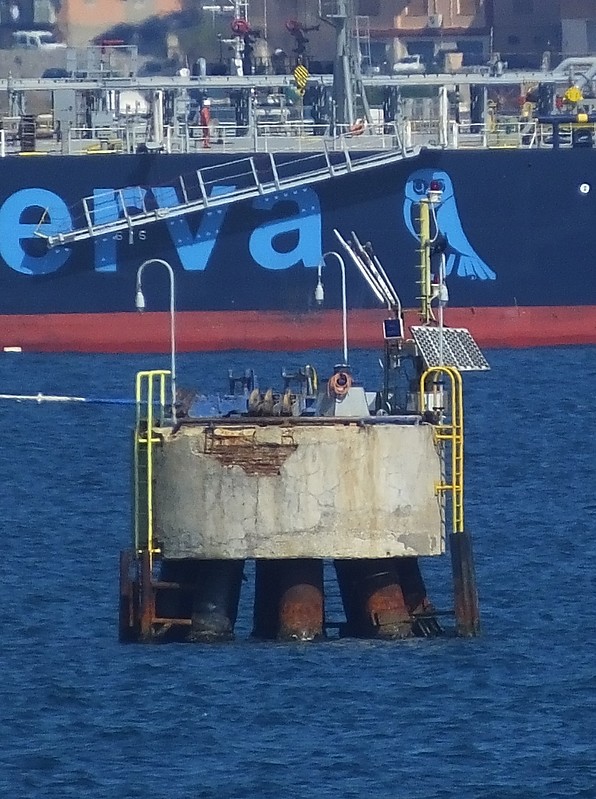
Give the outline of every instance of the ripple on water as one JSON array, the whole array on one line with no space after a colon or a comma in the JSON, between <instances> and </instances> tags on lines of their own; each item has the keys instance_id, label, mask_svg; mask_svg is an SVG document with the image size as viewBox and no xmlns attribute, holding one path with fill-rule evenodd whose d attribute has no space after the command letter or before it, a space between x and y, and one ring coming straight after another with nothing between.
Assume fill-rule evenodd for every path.
<instances>
[{"instance_id":1,"label":"ripple on water","mask_svg":"<svg viewBox=\"0 0 596 799\"><path fill-rule=\"evenodd\" d=\"M318 645L120 646L116 639L118 553L129 537L129 409L0 404L5 440L0 452L0 502L4 512L3 575L0 585L2 640L0 795L19 798L180 799L376 798L387 799L593 799L596 780L592 743L596 684L595 624L592 609L596 586L595 502L596 462L591 453L593 398L596 394L596 349L490 352L491 374L466 376L467 524L474 535L484 632L475 642L452 639L401 642L341 641ZM134 372L160 358L25 355L17 361L0 358L0 376L5 392L130 395ZM302 354L220 354L181 356L179 367L187 382L214 391L225 385L228 366L253 365L265 384L287 364L335 362L336 352ZM423 563L433 600L449 605L448 563ZM352 359L361 376L377 381L376 359L356 349ZM251 627L251 590L245 583L238 629L244 637ZM334 617L340 607L331 574L330 581Z\"/></svg>"}]
</instances>

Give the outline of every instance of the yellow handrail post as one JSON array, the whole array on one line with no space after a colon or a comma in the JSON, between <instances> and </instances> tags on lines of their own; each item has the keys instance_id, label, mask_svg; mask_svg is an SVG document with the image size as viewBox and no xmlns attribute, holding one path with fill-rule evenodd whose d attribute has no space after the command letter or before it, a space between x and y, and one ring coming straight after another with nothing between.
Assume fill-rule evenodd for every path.
<instances>
[{"instance_id":1,"label":"yellow handrail post","mask_svg":"<svg viewBox=\"0 0 596 799\"><path fill-rule=\"evenodd\" d=\"M458 634L466 636L477 636L480 631L480 616L470 533L464 529L464 440L463 391L461 374L457 368L450 366L438 366L427 369L420 377L420 413L426 412L427 384L428 379L442 373L449 378L451 398L448 421L443 418L444 409L441 405L441 417L434 427L436 440L451 444L451 472L449 483L443 473L442 482L436 486L437 493L450 492L452 499L452 530L449 536L454 590L455 615Z\"/></svg>"},{"instance_id":2,"label":"yellow handrail post","mask_svg":"<svg viewBox=\"0 0 596 799\"><path fill-rule=\"evenodd\" d=\"M160 426L164 424L166 401L166 379L171 373L167 369L137 372L135 387L136 411L136 419L134 437L134 498L134 546L137 555L147 550L151 568L153 563L153 555L157 551L154 545L153 516L153 445L161 441L154 431L156 426L155 409L155 399L157 395L159 407L158 419ZM145 536L142 536L141 523L142 505L145 505L146 521Z\"/></svg>"},{"instance_id":3,"label":"yellow handrail post","mask_svg":"<svg viewBox=\"0 0 596 799\"><path fill-rule=\"evenodd\" d=\"M442 374L446 375L450 382L450 399L449 422L444 422L442 414L443 410L441 406L441 419L435 426L435 436L437 441L444 441L451 444L451 468L450 483L443 482L437 485L437 492L450 491L452 498L452 526L453 532L463 532L464 528L464 437L463 414L463 387L461 375L458 369L448 366L438 366L427 369L420 377L420 409L422 414L426 409L426 385L429 378Z\"/></svg>"}]
</instances>

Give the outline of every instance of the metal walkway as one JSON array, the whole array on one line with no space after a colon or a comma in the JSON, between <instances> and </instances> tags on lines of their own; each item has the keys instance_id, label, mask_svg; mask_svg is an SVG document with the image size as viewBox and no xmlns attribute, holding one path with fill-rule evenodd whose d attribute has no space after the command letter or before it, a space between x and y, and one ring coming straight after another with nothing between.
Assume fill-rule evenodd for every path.
<instances>
[{"instance_id":1,"label":"metal walkway","mask_svg":"<svg viewBox=\"0 0 596 799\"><path fill-rule=\"evenodd\" d=\"M97 77L92 75L74 78L20 78L11 76L0 78L0 92L61 91L86 91L125 90L148 91L163 90L170 91L193 89L212 93L216 90L256 89L273 90L295 86L295 80L292 74L277 75L221 76L145 76L127 77L108 75ZM539 83L558 84L568 83L569 75L559 71L542 71L506 70L500 75L491 74L488 68L478 70L444 73L363 76L362 81L366 89L374 88L424 86L433 87L463 85L508 86ZM333 74L311 74L309 82L329 87L333 85Z\"/></svg>"},{"instance_id":2,"label":"metal walkway","mask_svg":"<svg viewBox=\"0 0 596 799\"><path fill-rule=\"evenodd\" d=\"M347 148L337 152L325 151L297 158L281 153L269 153L231 160L198 170L186 176L181 176L168 185L154 188L131 187L99 193L81 200L65 218L58 218L46 208L34 233L51 247L127 231L131 242L134 228L204 210L325 181L333 178L390 164L417 155L419 149L405 150L399 142L399 149L388 152L350 152Z\"/></svg>"}]
</instances>

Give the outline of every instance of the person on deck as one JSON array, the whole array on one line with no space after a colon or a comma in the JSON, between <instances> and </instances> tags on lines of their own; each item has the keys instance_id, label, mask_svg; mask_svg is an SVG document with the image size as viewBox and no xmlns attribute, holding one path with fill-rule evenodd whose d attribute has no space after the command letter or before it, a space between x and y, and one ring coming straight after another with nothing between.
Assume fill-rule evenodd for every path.
<instances>
[{"instance_id":1,"label":"person on deck","mask_svg":"<svg viewBox=\"0 0 596 799\"><path fill-rule=\"evenodd\" d=\"M211 101L207 97L203 102L199 118L199 123L202 127L203 137L203 148L210 149L210 128L211 116L210 109Z\"/></svg>"}]
</instances>

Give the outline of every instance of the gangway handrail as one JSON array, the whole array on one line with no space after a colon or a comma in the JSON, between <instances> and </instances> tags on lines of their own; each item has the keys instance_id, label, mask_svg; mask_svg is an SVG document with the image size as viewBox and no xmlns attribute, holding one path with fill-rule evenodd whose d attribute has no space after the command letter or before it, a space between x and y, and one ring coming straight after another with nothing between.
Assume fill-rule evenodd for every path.
<instances>
[{"instance_id":1,"label":"gangway handrail","mask_svg":"<svg viewBox=\"0 0 596 799\"><path fill-rule=\"evenodd\" d=\"M201 189L200 196L195 199L188 199L188 192L181 192L186 200L176 205L148 210L145 206L136 213L130 213L130 208L122 207L122 217L108 222L94 223L97 202L102 199L96 195L84 198L81 202L83 215L86 223L82 227L50 233L44 232L43 227L50 210L45 210L35 231L37 237L44 239L49 247L61 245L127 230L131 232L133 228L161 220L183 216L196 211L227 205L240 201L320 182L356 171L361 171L416 156L418 150L407 151L403 149L370 153L354 157L346 147L341 150L341 159L334 162L326 148L324 153L319 152L305 156L304 161L316 159L324 165L283 178L280 172L283 162L278 163L274 153L262 154L259 159L268 158L268 169L273 179L262 181L260 177L263 172L255 162L254 156L238 159L238 163L246 163L249 167L242 175L251 175L251 182L248 186L225 193L209 196L203 184L209 184L204 175L222 165L198 169L194 175ZM122 190L117 191L121 204L126 205ZM170 189L184 178L180 177L171 184Z\"/></svg>"}]
</instances>

